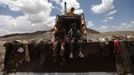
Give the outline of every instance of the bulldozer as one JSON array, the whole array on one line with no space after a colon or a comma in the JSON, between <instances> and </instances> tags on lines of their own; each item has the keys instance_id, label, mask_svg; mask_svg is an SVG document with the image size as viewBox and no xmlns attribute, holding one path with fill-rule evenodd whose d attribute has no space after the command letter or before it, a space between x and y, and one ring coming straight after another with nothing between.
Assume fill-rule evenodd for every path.
<instances>
[{"instance_id":1,"label":"bulldozer","mask_svg":"<svg viewBox=\"0 0 134 75\"><path fill-rule=\"evenodd\" d=\"M75 50L79 50L73 54L77 54L78 56L78 58L74 58L70 60L72 61L76 61L72 63L74 67L77 63L77 66L82 67L84 68L74 68L73 70L69 69L64 71L76 71L85 72L96 71L94 72L99 71L115 71L116 68L115 63L114 55L112 47L112 45L110 46L106 46L102 48L101 49L100 42L88 42L87 35L87 29L84 15L83 13L81 14L77 14L69 15L69 13L67 13L67 9L66 2L65 3L65 11L64 15L57 15L56 18L56 23L59 23L60 21L61 29L62 29L66 30L65 31L65 36L69 35L70 28L71 29L72 29L72 25L73 23L77 24L75 25L78 31L79 29L80 33L80 38L78 40L81 42L76 42L77 45L76 45L69 43L65 42L65 46L64 44L65 50L65 56L64 56L67 61L69 59L69 55L74 48L71 47L73 47L72 45L76 46L75 47ZM59 53L55 55L60 55L61 45L62 45L59 41L56 46L55 52L56 51ZM83 58L82 58L79 56L81 53ZM109 43L112 44L112 42ZM61 35L63 35L62 33ZM106 53L106 57L105 55ZM61 58L60 56L59 58Z\"/></svg>"},{"instance_id":2,"label":"bulldozer","mask_svg":"<svg viewBox=\"0 0 134 75\"><path fill-rule=\"evenodd\" d=\"M125 43L129 41L124 41L120 40L120 45L122 52L122 54L125 53L123 54L125 55L121 55L121 61L122 59L124 63L122 65L124 66L120 66L121 63L118 63L118 60L115 52L114 51L114 44L113 40L99 41L88 41L87 36L88 32L87 34L88 27L87 29L86 24L85 18L83 13L81 14L67 13L67 9L66 2L65 3L65 11L64 15L57 15L56 19L56 23L60 22L58 23L61 25L61 29L64 29L65 31L65 36L69 35L71 29L73 29L73 26L71 26L75 23L75 29L80 31L79 35L80 33L79 40L78 38L75 42L71 40L70 41L69 43L65 41L65 46L64 44L65 52L63 57L68 61L64 61L67 62L68 62L70 58L69 57L69 53L70 55L72 51L73 57L70 62L62 67L65 69L59 72L113 72L122 73L125 75L125 73L131 72L133 71L133 67L130 66L133 66L133 59L130 57L134 56L129 54L132 54L128 52L131 50L124 50L125 49L125 45L123 48L122 46L123 42L126 46L127 47L127 43ZM61 46L60 41L57 46L57 50L60 50L57 52L60 52ZM133 48L129 46L128 48ZM70 10L74 10L74 7L73 9ZM69 39L71 39L70 36ZM63 35L62 33L61 35Z\"/></svg>"},{"instance_id":3,"label":"bulldozer","mask_svg":"<svg viewBox=\"0 0 134 75\"><path fill-rule=\"evenodd\" d=\"M80 34L81 36L79 37L83 37L83 39L87 40L86 36L87 32L87 29L85 19L84 14L80 14L79 16L78 14L70 15L71 14L67 13L66 3L66 1L65 4L65 11L64 15L57 15L56 18L56 22L55 22L56 24L59 20L61 24L63 29L65 29L66 34L68 34L68 33L71 28L71 24L76 23L77 26L76 26L79 31L80 29Z\"/></svg>"},{"instance_id":4,"label":"bulldozer","mask_svg":"<svg viewBox=\"0 0 134 75\"><path fill-rule=\"evenodd\" d=\"M81 15L75 14L74 15L73 11L71 15L71 10L68 14L66 8L66 1L65 4L65 11L64 15L57 15L56 17L56 21L54 34L54 38L56 41L55 49L54 49L57 61L59 60L57 59L61 60L58 58L62 58L60 57L61 47L64 46L65 51L63 54L65 54L65 58L67 57L69 60L69 55L70 53L75 55L74 56L74 57L78 57L78 53L80 52L79 45L81 45L77 43L80 41L87 41L86 35L87 33L86 24L84 16L84 14L79 14ZM58 41L56 36L58 35L58 37L62 37L64 38L59 38ZM74 39L73 35L74 31L75 33L74 35L76 36ZM60 33L58 32L57 34L57 30L61 31ZM70 9L74 11L74 8L72 8ZM67 39L68 37L68 42L66 41ZM59 25L60 27L60 28L58 27ZM83 40L80 39L82 38ZM72 39L73 37L73 41ZM75 52L74 50L75 48ZM71 42L72 41L74 42ZM64 45L63 44L64 42Z\"/></svg>"}]
</instances>

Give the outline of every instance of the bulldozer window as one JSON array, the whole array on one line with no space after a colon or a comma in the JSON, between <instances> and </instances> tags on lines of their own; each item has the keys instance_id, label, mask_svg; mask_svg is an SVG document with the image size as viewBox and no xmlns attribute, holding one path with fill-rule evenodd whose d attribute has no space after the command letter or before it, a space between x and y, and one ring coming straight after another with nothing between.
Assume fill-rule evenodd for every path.
<instances>
[{"instance_id":1,"label":"bulldozer window","mask_svg":"<svg viewBox=\"0 0 134 75\"><path fill-rule=\"evenodd\" d=\"M68 33L70 29L72 24L75 23L77 24L77 29L81 30L80 29L80 17L72 17L74 18L70 17L65 17L63 18L62 19L62 25L66 32L66 35Z\"/></svg>"}]
</instances>

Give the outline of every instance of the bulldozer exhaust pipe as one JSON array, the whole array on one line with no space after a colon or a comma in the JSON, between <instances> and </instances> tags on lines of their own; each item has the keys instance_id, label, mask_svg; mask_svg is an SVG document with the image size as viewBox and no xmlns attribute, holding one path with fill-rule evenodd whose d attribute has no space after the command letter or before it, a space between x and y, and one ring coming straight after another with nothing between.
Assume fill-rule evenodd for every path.
<instances>
[{"instance_id":1,"label":"bulldozer exhaust pipe","mask_svg":"<svg viewBox=\"0 0 134 75\"><path fill-rule=\"evenodd\" d=\"M66 1L64 4L64 10L65 8L64 14L66 15L67 14L67 10Z\"/></svg>"}]
</instances>

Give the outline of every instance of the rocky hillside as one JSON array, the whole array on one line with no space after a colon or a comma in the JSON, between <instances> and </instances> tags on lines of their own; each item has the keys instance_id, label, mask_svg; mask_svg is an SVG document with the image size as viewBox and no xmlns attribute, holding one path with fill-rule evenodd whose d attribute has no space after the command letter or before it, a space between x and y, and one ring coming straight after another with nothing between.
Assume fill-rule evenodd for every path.
<instances>
[{"instance_id":1,"label":"rocky hillside","mask_svg":"<svg viewBox=\"0 0 134 75\"><path fill-rule=\"evenodd\" d=\"M54 29L52 29L48 31L38 31L31 33L20 33L5 35L0 37L0 40L8 40L6 41L11 40L15 40L28 39L49 39L53 37L53 33ZM96 31L88 28L87 31L89 34L95 34L100 33Z\"/></svg>"},{"instance_id":2,"label":"rocky hillside","mask_svg":"<svg viewBox=\"0 0 134 75\"><path fill-rule=\"evenodd\" d=\"M25 40L34 39L48 39L46 40L52 39L53 35L53 29L52 29L48 31L38 31L31 33L19 33L13 34L2 36L0 37L0 41L7 41L16 40L20 40L27 39ZM123 35L134 36L134 31L121 31L109 32L105 32L101 33L99 32L88 28L87 31L88 33L87 38L91 39L95 39L101 37L105 37L103 38L115 35L119 36Z\"/></svg>"}]
</instances>

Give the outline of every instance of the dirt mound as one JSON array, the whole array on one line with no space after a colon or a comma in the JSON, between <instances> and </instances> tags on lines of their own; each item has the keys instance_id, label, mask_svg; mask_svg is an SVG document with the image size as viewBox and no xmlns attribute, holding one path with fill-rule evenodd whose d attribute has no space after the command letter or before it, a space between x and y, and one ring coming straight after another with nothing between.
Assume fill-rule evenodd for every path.
<instances>
[{"instance_id":1,"label":"dirt mound","mask_svg":"<svg viewBox=\"0 0 134 75\"><path fill-rule=\"evenodd\" d=\"M87 33L90 34L99 34L100 32L94 30L89 28L87 28Z\"/></svg>"}]
</instances>

